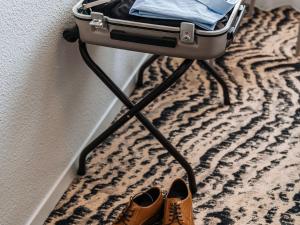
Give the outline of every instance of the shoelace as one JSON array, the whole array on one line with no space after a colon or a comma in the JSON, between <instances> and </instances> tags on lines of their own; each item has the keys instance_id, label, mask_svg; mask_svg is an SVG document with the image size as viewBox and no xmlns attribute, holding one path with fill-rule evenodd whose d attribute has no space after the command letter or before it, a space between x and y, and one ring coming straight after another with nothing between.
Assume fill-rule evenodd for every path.
<instances>
[{"instance_id":1,"label":"shoelace","mask_svg":"<svg viewBox=\"0 0 300 225\"><path fill-rule=\"evenodd\" d=\"M181 225L185 225L185 223L184 223L182 214L180 205L176 203L171 203L170 205L169 218L169 222L171 222L166 225L172 225L172 223L177 222Z\"/></svg>"},{"instance_id":2,"label":"shoelace","mask_svg":"<svg viewBox=\"0 0 300 225\"><path fill-rule=\"evenodd\" d=\"M115 223L113 224L116 224L120 222L121 222L125 225L130 225L126 223L129 222L130 222L131 217L134 215L134 210L131 209L132 199L129 204L126 206L118 217Z\"/></svg>"}]
</instances>

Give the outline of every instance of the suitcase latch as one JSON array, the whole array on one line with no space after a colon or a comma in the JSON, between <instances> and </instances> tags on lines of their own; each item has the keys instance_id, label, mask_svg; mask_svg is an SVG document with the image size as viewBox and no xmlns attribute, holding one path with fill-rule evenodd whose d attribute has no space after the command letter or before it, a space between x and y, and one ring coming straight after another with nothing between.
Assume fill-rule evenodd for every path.
<instances>
[{"instance_id":1,"label":"suitcase latch","mask_svg":"<svg viewBox=\"0 0 300 225\"><path fill-rule=\"evenodd\" d=\"M107 21L105 19L103 14L95 12L93 12L91 13L92 21L91 20L90 25L92 29L93 32L100 32L104 30L108 30L108 28Z\"/></svg>"},{"instance_id":2,"label":"suitcase latch","mask_svg":"<svg viewBox=\"0 0 300 225\"><path fill-rule=\"evenodd\" d=\"M194 42L195 25L196 24L186 22L182 22L180 28L180 38L181 42L188 44L193 44Z\"/></svg>"}]
</instances>

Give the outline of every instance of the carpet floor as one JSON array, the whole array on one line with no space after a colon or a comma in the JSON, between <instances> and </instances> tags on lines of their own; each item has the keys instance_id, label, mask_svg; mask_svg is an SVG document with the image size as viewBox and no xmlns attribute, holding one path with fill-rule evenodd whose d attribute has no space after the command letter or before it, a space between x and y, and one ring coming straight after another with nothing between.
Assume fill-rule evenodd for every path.
<instances>
[{"instance_id":1,"label":"carpet floor","mask_svg":"<svg viewBox=\"0 0 300 225\"><path fill-rule=\"evenodd\" d=\"M295 45L300 14L289 8L280 8L269 12L255 10L254 19L245 19L235 41L224 56L214 61L216 68L222 75L230 89L232 106L223 106L222 89L200 62L195 62L179 82L158 98L144 110L145 114L190 162L196 174L198 193L193 200L196 225L267 224L300 225L300 59L295 57ZM90 224L110 224L120 212L131 195L151 186L157 185L167 189L175 177L184 177L185 172L166 151L135 118L133 119L91 153L87 165L87 174L74 180L46 221L44 225ZM183 59L161 57L151 65L145 73L145 84L143 88L136 89L130 98L135 102L151 90L175 70Z\"/></svg>"}]
</instances>

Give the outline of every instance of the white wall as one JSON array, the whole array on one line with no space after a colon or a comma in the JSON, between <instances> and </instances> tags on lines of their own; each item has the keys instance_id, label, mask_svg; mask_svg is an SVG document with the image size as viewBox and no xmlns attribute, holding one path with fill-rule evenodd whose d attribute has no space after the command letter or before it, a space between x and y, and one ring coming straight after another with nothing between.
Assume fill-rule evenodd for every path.
<instances>
[{"instance_id":1,"label":"white wall","mask_svg":"<svg viewBox=\"0 0 300 225\"><path fill-rule=\"evenodd\" d=\"M36 224L41 224L41 218L45 217L63 190L68 184L74 174L74 170L68 170L76 156L86 142L88 137L115 98L97 79L84 64L79 55L77 45L65 42L61 37L61 33L68 22L72 21L71 8L77 1L69 0L46 1L38 0L14 0L12 1L1 1L0 14L0 225L23 225L32 221ZM103 48L98 48L92 54L103 67L120 86L124 86L144 55L141 54ZM52 202L47 202L49 196Z\"/></svg>"},{"instance_id":2,"label":"white wall","mask_svg":"<svg viewBox=\"0 0 300 225\"><path fill-rule=\"evenodd\" d=\"M276 8L282 6L291 6L295 8L296 10L300 10L300 1L298 0L256 0L256 6L262 9L266 10L270 10L274 8Z\"/></svg>"}]
</instances>

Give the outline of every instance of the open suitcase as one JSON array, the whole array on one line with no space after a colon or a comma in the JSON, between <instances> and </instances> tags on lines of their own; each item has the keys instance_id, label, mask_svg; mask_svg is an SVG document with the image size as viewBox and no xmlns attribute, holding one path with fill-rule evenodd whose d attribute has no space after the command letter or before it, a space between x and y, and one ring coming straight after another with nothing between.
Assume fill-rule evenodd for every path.
<instances>
[{"instance_id":1,"label":"open suitcase","mask_svg":"<svg viewBox=\"0 0 300 225\"><path fill-rule=\"evenodd\" d=\"M82 13L83 0L74 5L73 11L79 31L80 39L85 43L142 52L193 59L208 59L215 58L221 55L225 52L226 48L233 39L238 29L245 12L245 6L242 4L244 0L239 0L227 17L227 19L219 23L214 31L209 31L196 27L193 23L181 22L176 25L171 26L164 24L146 22L118 19L110 17L101 12L93 11L90 14Z\"/></svg>"}]
</instances>

